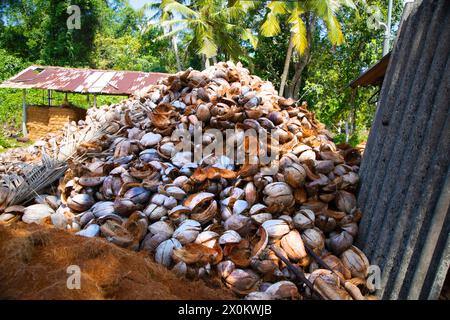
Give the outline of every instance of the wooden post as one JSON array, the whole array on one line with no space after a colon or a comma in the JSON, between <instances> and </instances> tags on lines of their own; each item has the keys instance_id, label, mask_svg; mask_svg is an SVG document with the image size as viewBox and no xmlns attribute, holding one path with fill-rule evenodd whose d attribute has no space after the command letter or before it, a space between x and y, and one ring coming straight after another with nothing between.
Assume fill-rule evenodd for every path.
<instances>
[{"instance_id":1,"label":"wooden post","mask_svg":"<svg viewBox=\"0 0 450 320\"><path fill-rule=\"evenodd\" d=\"M351 98L351 123L350 128L352 136L355 132L356 128L356 114L357 110L356 107L355 102L357 91L358 90L357 87L352 89Z\"/></svg>"},{"instance_id":2,"label":"wooden post","mask_svg":"<svg viewBox=\"0 0 450 320\"><path fill-rule=\"evenodd\" d=\"M24 138L27 134L27 129L26 127L27 117L26 94L26 89L23 89L22 100L22 131Z\"/></svg>"},{"instance_id":3,"label":"wooden post","mask_svg":"<svg viewBox=\"0 0 450 320\"><path fill-rule=\"evenodd\" d=\"M52 93L52 92L49 88L48 90L48 107L51 107Z\"/></svg>"}]
</instances>

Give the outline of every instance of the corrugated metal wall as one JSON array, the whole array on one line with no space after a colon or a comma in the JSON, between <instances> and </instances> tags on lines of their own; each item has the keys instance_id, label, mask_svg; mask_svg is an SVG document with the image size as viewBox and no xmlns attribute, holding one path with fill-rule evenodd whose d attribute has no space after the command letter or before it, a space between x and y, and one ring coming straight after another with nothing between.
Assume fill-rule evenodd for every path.
<instances>
[{"instance_id":1,"label":"corrugated metal wall","mask_svg":"<svg viewBox=\"0 0 450 320\"><path fill-rule=\"evenodd\" d=\"M364 215L360 225L360 236L356 243L365 251L372 263L378 265L382 271L382 288L378 293L382 299L434 299L438 297L449 266L450 254L450 217L449 213L450 191L450 175L449 171L450 153L450 91L450 0L425 0L412 4L408 16L403 22L394 48L381 93L378 108L370 134L361 169L361 182L358 201Z\"/></svg>"}]
</instances>

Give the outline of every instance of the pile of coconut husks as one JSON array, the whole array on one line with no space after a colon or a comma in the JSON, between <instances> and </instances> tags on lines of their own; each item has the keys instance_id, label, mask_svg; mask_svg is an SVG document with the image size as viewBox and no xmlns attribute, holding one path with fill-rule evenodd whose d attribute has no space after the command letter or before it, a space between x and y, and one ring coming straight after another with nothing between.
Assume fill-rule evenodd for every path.
<instances>
[{"instance_id":1,"label":"pile of coconut husks","mask_svg":"<svg viewBox=\"0 0 450 320\"><path fill-rule=\"evenodd\" d=\"M19 165L4 160L0 201L1 223L10 224L18 220L28 223L47 224L82 237L102 237L120 247L143 252L181 277L188 279L218 279L240 298L251 299L373 299L374 287L367 280L369 263L363 252L353 245L357 232L361 213L356 206L355 194L361 157L358 151L347 145L336 146L322 124L317 121L305 106L278 96L272 84L252 75L240 65L228 62L215 64L202 72L189 69L164 79L143 96L126 100L118 104L89 109L86 120L67 126L64 134L41 141L33 158L41 157L40 165ZM7 155L16 154L20 160L20 149ZM12 167L21 168L17 173Z\"/></svg>"}]
</instances>

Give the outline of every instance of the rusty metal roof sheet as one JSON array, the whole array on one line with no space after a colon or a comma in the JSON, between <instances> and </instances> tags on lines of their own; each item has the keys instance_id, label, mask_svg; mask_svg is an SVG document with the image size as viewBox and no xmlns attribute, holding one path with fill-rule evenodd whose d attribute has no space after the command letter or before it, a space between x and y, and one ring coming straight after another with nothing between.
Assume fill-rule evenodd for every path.
<instances>
[{"instance_id":1,"label":"rusty metal roof sheet","mask_svg":"<svg viewBox=\"0 0 450 320\"><path fill-rule=\"evenodd\" d=\"M106 94L113 95L132 95L145 90L162 78L169 76L169 74L161 73L152 73L133 71L124 71L104 70L86 69L68 68L49 66L42 66L32 65L15 76L7 80L0 84L0 88L37 89L48 89L65 92Z\"/></svg>"}]
</instances>

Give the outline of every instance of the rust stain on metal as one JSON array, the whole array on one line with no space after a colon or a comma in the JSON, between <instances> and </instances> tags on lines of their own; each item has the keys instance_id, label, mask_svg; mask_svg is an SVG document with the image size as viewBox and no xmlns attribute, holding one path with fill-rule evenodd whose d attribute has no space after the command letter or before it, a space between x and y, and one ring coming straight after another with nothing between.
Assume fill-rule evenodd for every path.
<instances>
[{"instance_id":1,"label":"rust stain on metal","mask_svg":"<svg viewBox=\"0 0 450 320\"><path fill-rule=\"evenodd\" d=\"M118 95L133 95L157 83L157 81L169 76L169 74L161 73L152 73L133 71L124 71L104 70L84 69L68 68L48 66L40 66L32 65L15 76L7 80L0 84L0 88L37 89L48 89L65 92L82 93L92 93Z\"/></svg>"}]
</instances>

